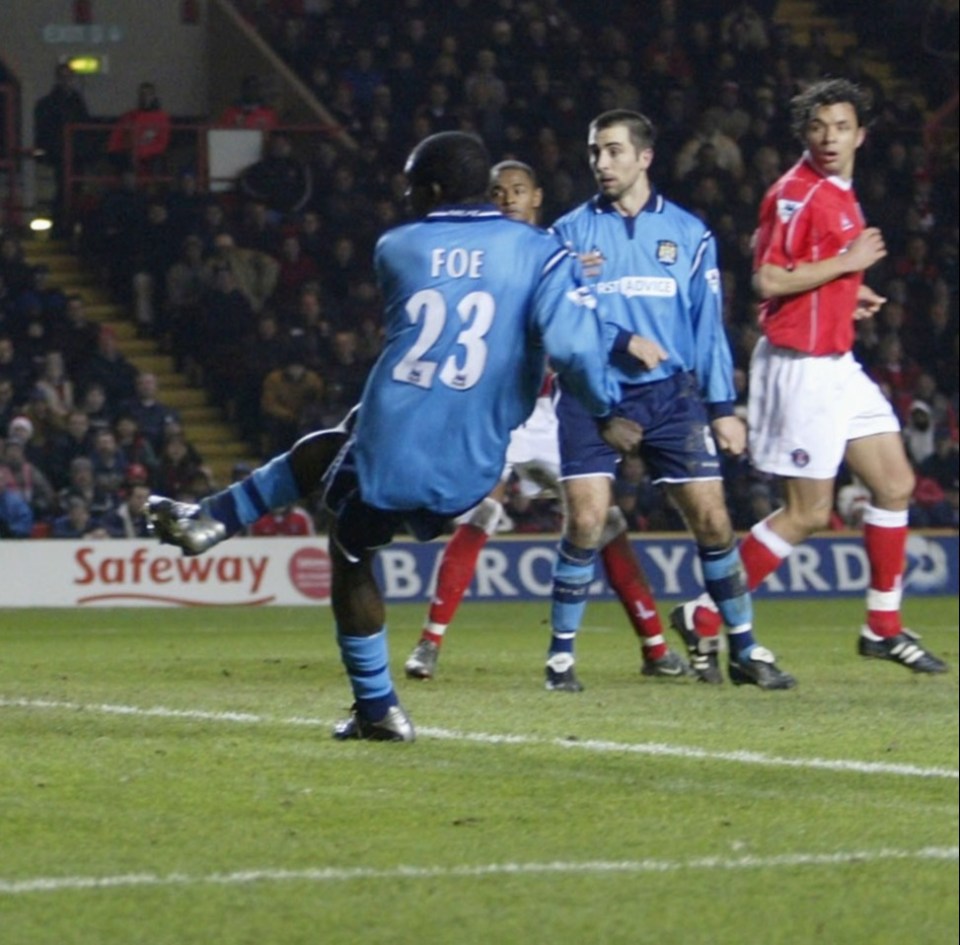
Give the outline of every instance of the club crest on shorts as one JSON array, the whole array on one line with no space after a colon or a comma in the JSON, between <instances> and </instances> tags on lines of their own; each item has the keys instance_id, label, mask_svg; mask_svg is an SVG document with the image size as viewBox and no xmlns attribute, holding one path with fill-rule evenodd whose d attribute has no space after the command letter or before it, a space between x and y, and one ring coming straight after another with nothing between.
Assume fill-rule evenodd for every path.
<instances>
[{"instance_id":1,"label":"club crest on shorts","mask_svg":"<svg viewBox=\"0 0 960 945\"><path fill-rule=\"evenodd\" d=\"M668 265L672 265L676 263L678 256L678 244L670 240L661 240L657 242L656 257L658 262Z\"/></svg>"},{"instance_id":2,"label":"club crest on shorts","mask_svg":"<svg viewBox=\"0 0 960 945\"><path fill-rule=\"evenodd\" d=\"M800 468L806 467L810 461L810 454L805 450L801 448L791 451L791 459L794 465Z\"/></svg>"}]
</instances>

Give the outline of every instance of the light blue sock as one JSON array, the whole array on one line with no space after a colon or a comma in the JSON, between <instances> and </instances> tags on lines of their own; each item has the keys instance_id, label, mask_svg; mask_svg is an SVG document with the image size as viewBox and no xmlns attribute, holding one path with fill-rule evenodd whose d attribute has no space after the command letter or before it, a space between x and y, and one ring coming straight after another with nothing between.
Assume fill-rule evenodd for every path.
<instances>
[{"instance_id":1,"label":"light blue sock","mask_svg":"<svg viewBox=\"0 0 960 945\"><path fill-rule=\"evenodd\" d=\"M748 654L756 642L752 633L753 616L752 599L737 545L735 543L725 548L698 547L706 588L717 607L726 625L731 656L735 659Z\"/></svg>"},{"instance_id":2,"label":"light blue sock","mask_svg":"<svg viewBox=\"0 0 960 945\"><path fill-rule=\"evenodd\" d=\"M398 704L389 669L386 627L371 636L352 636L338 632L337 639L343 664L347 672L359 713L369 721L379 721L391 706Z\"/></svg>"},{"instance_id":3,"label":"light blue sock","mask_svg":"<svg viewBox=\"0 0 960 945\"><path fill-rule=\"evenodd\" d=\"M229 536L235 534L246 526L255 522L269 511L287 506L302 498L290 465L290 452L285 452L259 467L244 479L203 500L201 504L208 514L225 525Z\"/></svg>"},{"instance_id":4,"label":"light blue sock","mask_svg":"<svg viewBox=\"0 0 960 945\"><path fill-rule=\"evenodd\" d=\"M563 539L560 544L553 575L551 614L551 625L552 629L548 657L559 653L573 654L576 634L582 621L585 610L589 586L594 579L596 550L580 548Z\"/></svg>"}]
</instances>

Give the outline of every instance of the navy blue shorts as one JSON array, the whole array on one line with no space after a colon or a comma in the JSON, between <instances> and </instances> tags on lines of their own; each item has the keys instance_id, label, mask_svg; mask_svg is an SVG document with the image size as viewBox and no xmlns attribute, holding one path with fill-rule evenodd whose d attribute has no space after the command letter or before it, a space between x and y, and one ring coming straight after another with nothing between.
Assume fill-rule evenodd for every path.
<instances>
[{"instance_id":1,"label":"navy blue shorts","mask_svg":"<svg viewBox=\"0 0 960 945\"><path fill-rule=\"evenodd\" d=\"M639 450L654 482L678 482L721 478L720 458L695 378L690 373L678 373L667 379L641 385L623 385L621 399L613 414L634 420L645 429ZM569 392L564 392L561 384L561 395L557 404L562 479L594 475L614 476L620 456L604 442L599 433L596 421Z\"/></svg>"},{"instance_id":2,"label":"navy blue shorts","mask_svg":"<svg viewBox=\"0 0 960 945\"><path fill-rule=\"evenodd\" d=\"M389 545L398 532L405 531L420 541L429 541L442 534L451 519L458 516L434 512L428 509L396 510L379 509L363 501L350 446L344 449L331 466L324 478L322 494L324 506L336 517L336 541L348 555L358 559L366 552Z\"/></svg>"}]
</instances>

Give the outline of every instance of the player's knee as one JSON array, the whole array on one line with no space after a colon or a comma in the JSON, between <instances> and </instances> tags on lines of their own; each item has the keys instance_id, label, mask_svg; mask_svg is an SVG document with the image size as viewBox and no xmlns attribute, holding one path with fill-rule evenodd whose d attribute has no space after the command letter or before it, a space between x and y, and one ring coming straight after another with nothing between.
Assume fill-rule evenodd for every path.
<instances>
[{"instance_id":1,"label":"player's knee","mask_svg":"<svg viewBox=\"0 0 960 945\"><path fill-rule=\"evenodd\" d=\"M572 543L583 548L597 547L604 525L606 509L599 511L591 506L578 506L574 505L567 508L565 520L565 533Z\"/></svg>"},{"instance_id":2,"label":"player's knee","mask_svg":"<svg viewBox=\"0 0 960 945\"><path fill-rule=\"evenodd\" d=\"M604 547L615 538L628 529L627 521L621 509L617 506L611 506L607 513L605 522L600 540L600 546Z\"/></svg>"},{"instance_id":3,"label":"player's knee","mask_svg":"<svg viewBox=\"0 0 960 945\"><path fill-rule=\"evenodd\" d=\"M872 493L872 503L881 508L904 508L908 506L916 486L916 476L911 468L906 467L896 475L886 477Z\"/></svg>"},{"instance_id":4,"label":"player's knee","mask_svg":"<svg viewBox=\"0 0 960 945\"><path fill-rule=\"evenodd\" d=\"M711 503L687 510L686 515L690 529L700 545L711 547L722 547L731 543L733 539L732 525L728 514L725 505L715 505Z\"/></svg>"},{"instance_id":5,"label":"player's knee","mask_svg":"<svg viewBox=\"0 0 960 945\"><path fill-rule=\"evenodd\" d=\"M503 514L503 507L501 503L492 497L486 497L478 506L470 518L470 524L483 530L488 536L492 536L495 532Z\"/></svg>"}]
</instances>

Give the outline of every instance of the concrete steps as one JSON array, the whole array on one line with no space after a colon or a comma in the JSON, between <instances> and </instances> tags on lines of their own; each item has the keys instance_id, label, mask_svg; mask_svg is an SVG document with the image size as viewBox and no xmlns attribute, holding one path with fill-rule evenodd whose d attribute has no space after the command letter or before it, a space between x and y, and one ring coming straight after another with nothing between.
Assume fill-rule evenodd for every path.
<instances>
[{"instance_id":1,"label":"concrete steps","mask_svg":"<svg viewBox=\"0 0 960 945\"><path fill-rule=\"evenodd\" d=\"M239 438L235 428L223 419L220 409L210 404L206 391L191 386L185 376L177 371L174 358L160 351L154 339L139 337L134 323L123 305L117 304L95 270L87 266L66 242L37 238L24 241L24 250L31 265L43 263L49 267L52 283L68 294L76 292L83 297L86 311L91 320L110 327L116 335L121 352L140 370L157 375L160 399L179 411L186 434L213 472L219 485L230 483L233 464L241 460L255 465L257 461L248 444Z\"/></svg>"}]
</instances>

